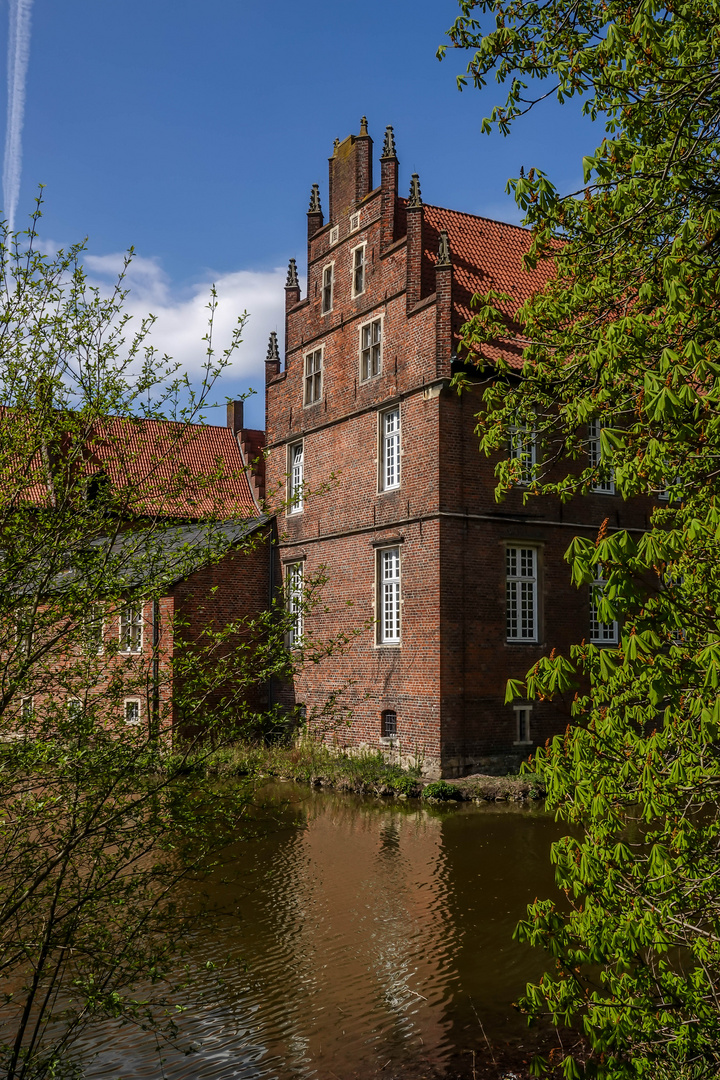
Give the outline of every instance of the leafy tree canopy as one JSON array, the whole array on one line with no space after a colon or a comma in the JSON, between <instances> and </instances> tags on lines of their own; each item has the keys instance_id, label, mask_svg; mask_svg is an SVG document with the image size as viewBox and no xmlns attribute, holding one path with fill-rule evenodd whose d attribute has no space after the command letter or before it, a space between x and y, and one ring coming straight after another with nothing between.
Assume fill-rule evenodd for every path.
<instances>
[{"instance_id":1,"label":"leafy tree canopy","mask_svg":"<svg viewBox=\"0 0 720 1080\"><path fill-rule=\"evenodd\" d=\"M543 452L526 495L553 494L568 501L610 473L621 496L652 496L651 527L641 538L602 526L595 543L578 537L566 553L574 581L582 589L601 574L607 581L598 612L603 621L619 620L623 631L617 648L579 643L569 657L552 655L507 690L510 696L574 695L574 725L539 753L531 767L547 782L550 806L579 829L554 849L558 875L568 906L540 900L519 928L522 937L551 951L558 967L526 992L527 1011L582 1028L584 1042L560 1059L535 1065L573 1077L715 1077L720 1069L720 486L720 4L712 0L616 2L612 0L460 0L460 14L448 32L450 47L470 53L459 85L483 87L492 74L508 93L483 124L506 134L517 119L553 95L568 108L575 102L605 129L601 144L584 158L585 185L581 191L559 193L548 176L535 169L509 183L532 231L529 265L544 261L553 269L549 286L508 317L509 298L492 293L476 299L476 314L464 331L465 356L482 368L486 342L512 338L524 349L522 372L503 366L485 395L478 428L484 452L498 456L498 497L518 482L518 463L507 459L507 432L520 423L536 428ZM602 463L588 456L588 423L601 424Z\"/></svg>"},{"instance_id":2,"label":"leafy tree canopy","mask_svg":"<svg viewBox=\"0 0 720 1080\"><path fill-rule=\"evenodd\" d=\"M219 785L205 775L214 748L288 724L286 712L262 699L270 679L286 680L305 659L316 663L334 644L302 638L291 652L286 643L322 583L308 577L289 614L280 599L265 611L218 614L212 598L220 572L196 592L192 614L165 603L174 585L200 569L247 558L267 539L267 520L248 502L246 482L225 462L192 455L205 408L240 339L242 316L227 352L217 355L211 343L216 298L211 295L204 371L194 388L170 358L159 355L146 341L151 317L134 329L123 311L123 280L109 296L91 288L82 270L82 245L48 256L38 249L34 218L30 231L10 238L0 229L0 1070L7 1080L79 1076L92 1053L88 1026L137 1024L175 1040L180 1032L179 986L206 968L197 956L180 965L194 921L212 913L184 906L185 880L207 875L237 834L249 793L247 782Z\"/></svg>"}]
</instances>

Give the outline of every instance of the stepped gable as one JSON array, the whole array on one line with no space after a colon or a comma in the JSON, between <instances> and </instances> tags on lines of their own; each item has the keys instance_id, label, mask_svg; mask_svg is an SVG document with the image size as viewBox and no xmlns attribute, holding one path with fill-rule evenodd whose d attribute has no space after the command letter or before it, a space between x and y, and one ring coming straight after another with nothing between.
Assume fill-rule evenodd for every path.
<instances>
[{"instance_id":1,"label":"stepped gable","mask_svg":"<svg viewBox=\"0 0 720 1080\"><path fill-rule=\"evenodd\" d=\"M117 418L107 421L106 438L99 432L92 441L92 456L108 475L112 486L121 489L141 481L137 495L137 512L184 518L196 518L208 516L257 516L257 510L235 435L229 428L211 425L186 425L179 422ZM167 490L172 488L172 496L168 499Z\"/></svg>"},{"instance_id":2,"label":"stepped gable","mask_svg":"<svg viewBox=\"0 0 720 1080\"><path fill-rule=\"evenodd\" d=\"M470 303L473 293L494 290L508 293L514 297L518 306L544 286L553 275L552 268L548 263L539 263L536 269L527 272L522 265L522 258L530 246L530 233L527 229L470 214L425 204L423 237L424 255L423 261L427 282L423 282L423 293L434 291L434 267L437 257L439 234L442 229L448 234L453 272L453 335L457 336L461 327L473 314ZM502 357L514 367L522 367L520 352L516 344L500 342L484 346L484 352L490 359ZM512 305L507 305L507 315L513 314Z\"/></svg>"}]
</instances>

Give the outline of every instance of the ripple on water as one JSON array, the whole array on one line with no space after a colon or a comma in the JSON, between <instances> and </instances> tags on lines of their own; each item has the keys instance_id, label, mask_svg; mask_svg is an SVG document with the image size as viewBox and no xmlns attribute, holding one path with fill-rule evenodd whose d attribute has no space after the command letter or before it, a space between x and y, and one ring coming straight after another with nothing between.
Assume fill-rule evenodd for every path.
<instances>
[{"instance_id":1,"label":"ripple on water","mask_svg":"<svg viewBox=\"0 0 720 1080\"><path fill-rule=\"evenodd\" d=\"M194 1044L199 1049L188 1057L169 1047L161 1051L150 1034L106 1026L92 1041L104 1047L88 1070L89 1080L231 1080L284 1080L334 1075L342 1080L396 1071L424 1069L440 1077L464 1055L469 1068L471 1050L487 1055L487 1042L521 1044L526 1024L511 1008L526 979L541 972L541 959L511 939L513 927L535 895L551 895L553 886L547 851L558 830L552 819L536 814L467 806L443 812L334 795L281 785L268 789L265 808L255 811L256 836L238 844L215 884L219 902L234 915L223 931L199 928L190 945L199 965L238 956L245 962L229 965L213 1001L190 1008L183 1024L183 1045Z\"/></svg>"}]
</instances>

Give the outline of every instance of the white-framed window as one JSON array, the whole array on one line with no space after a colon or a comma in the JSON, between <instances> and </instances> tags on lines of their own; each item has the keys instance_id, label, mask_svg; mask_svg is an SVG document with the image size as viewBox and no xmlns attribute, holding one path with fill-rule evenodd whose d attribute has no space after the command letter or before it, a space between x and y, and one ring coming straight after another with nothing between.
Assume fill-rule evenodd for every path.
<instances>
[{"instance_id":1,"label":"white-framed window","mask_svg":"<svg viewBox=\"0 0 720 1080\"><path fill-rule=\"evenodd\" d=\"M387 709L381 713L381 739L392 739L396 738L398 733L397 726L397 714L395 710Z\"/></svg>"},{"instance_id":2,"label":"white-framed window","mask_svg":"<svg viewBox=\"0 0 720 1080\"><path fill-rule=\"evenodd\" d=\"M126 698L124 701L124 720L126 724L132 725L136 725L140 723L141 713L141 702L140 698Z\"/></svg>"},{"instance_id":3,"label":"white-framed window","mask_svg":"<svg viewBox=\"0 0 720 1080\"><path fill-rule=\"evenodd\" d=\"M21 699L21 718L24 723L31 723L34 717L34 698L31 696L26 696Z\"/></svg>"},{"instance_id":4,"label":"white-framed window","mask_svg":"<svg viewBox=\"0 0 720 1080\"><path fill-rule=\"evenodd\" d=\"M83 704L82 700L76 697L69 697L67 700L67 712L69 720L78 720L82 717L83 711Z\"/></svg>"},{"instance_id":5,"label":"white-framed window","mask_svg":"<svg viewBox=\"0 0 720 1080\"><path fill-rule=\"evenodd\" d=\"M378 375L381 371L382 359L382 318L377 318L360 327L360 381L364 382Z\"/></svg>"},{"instance_id":6,"label":"white-framed window","mask_svg":"<svg viewBox=\"0 0 720 1080\"><path fill-rule=\"evenodd\" d=\"M315 404L321 400L322 392L323 347L311 351L305 357L304 368L304 406Z\"/></svg>"},{"instance_id":7,"label":"white-framed window","mask_svg":"<svg viewBox=\"0 0 720 1080\"><path fill-rule=\"evenodd\" d=\"M532 742L531 731L531 717L532 709L528 704L514 706L515 720L515 744L529 744Z\"/></svg>"},{"instance_id":8,"label":"white-framed window","mask_svg":"<svg viewBox=\"0 0 720 1080\"><path fill-rule=\"evenodd\" d=\"M517 424L510 429L509 454L510 459L520 463L519 480L520 484L527 484L532 481L537 460L537 444L535 430L529 424Z\"/></svg>"},{"instance_id":9,"label":"white-framed window","mask_svg":"<svg viewBox=\"0 0 720 1080\"><path fill-rule=\"evenodd\" d=\"M380 427L380 490L389 490L400 486L400 460L401 448L400 409L399 405L379 413Z\"/></svg>"},{"instance_id":10,"label":"white-framed window","mask_svg":"<svg viewBox=\"0 0 720 1080\"><path fill-rule=\"evenodd\" d=\"M17 654L20 659L26 659L29 655L31 651L33 642L33 633L31 627L31 617L29 613L21 609L17 614L15 626L15 637Z\"/></svg>"},{"instance_id":11,"label":"white-framed window","mask_svg":"<svg viewBox=\"0 0 720 1080\"><path fill-rule=\"evenodd\" d=\"M286 564L286 578L285 585L287 610L291 617L291 622L287 635L287 643L290 648L297 646L301 641L304 631L304 612L303 605L304 583L304 566L302 561Z\"/></svg>"},{"instance_id":12,"label":"white-framed window","mask_svg":"<svg viewBox=\"0 0 720 1080\"><path fill-rule=\"evenodd\" d=\"M538 638L538 553L537 548L511 545L506 548L506 633L508 642L536 642Z\"/></svg>"},{"instance_id":13,"label":"white-framed window","mask_svg":"<svg viewBox=\"0 0 720 1080\"><path fill-rule=\"evenodd\" d=\"M590 586L590 641L596 644L618 644L618 622L605 623L600 621L598 613L598 606L607 582L603 575L602 565L598 564L595 568L595 577Z\"/></svg>"},{"instance_id":14,"label":"white-framed window","mask_svg":"<svg viewBox=\"0 0 720 1080\"><path fill-rule=\"evenodd\" d=\"M302 512L304 504L304 443L301 441L291 444L288 448L288 514L296 514Z\"/></svg>"},{"instance_id":15,"label":"white-framed window","mask_svg":"<svg viewBox=\"0 0 720 1080\"><path fill-rule=\"evenodd\" d=\"M588 427L588 458L590 467L596 469L602 469L602 457L601 436L602 424L596 419L589 422ZM603 474L591 485L591 490L596 493L615 494L614 475L612 469L605 469Z\"/></svg>"},{"instance_id":16,"label":"white-framed window","mask_svg":"<svg viewBox=\"0 0 720 1080\"><path fill-rule=\"evenodd\" d=\"M365 291L366 262L366 245L362 244L352 250L352 296L355 297L361 294Z\"/></svg>"},{"instance_id":17,"label":"white-framed window","mask_svg":"<svg viewBox=\"0 0 720 1080\"><path fill-rule=\"evenodd\" d=\"M329 245L331 246L337 243L339 238L339 226L335 225L330 229L329 236Z\"/></svg>"},{"instance_id":18,"label":"white-framed window","mask_svg":"<svg viewBox=\"0 0 720 1080\"><path fill-rule=\"evenodd\" d=\"M322 274L321 297L321 313L326 314L332 311L333 305L334 275L334 264L330 263L323 268Z\"/></svg>"},{"instance_id":19,"label":"white-framed window","mask_svg":"<svg viewBox=\"0 0 720 1080\"><path fill-rule=\"evenodd\" d=\"M350 233L357 231L360 227L361 215L360 211L356 211L350 216L349 229Z\"/></svg>"},{"instance_id":20,"label":"white-framed window","mask_svg":"<svg viewBox=\"0 0 720 1080\"><path fill-rule=\"evenodd\" d=\"M377 553L378 596L379 601L378 644L399 644L401 628L401 590L400 567L400 547L381 548Z\"/></svg>"},{"instance_id":21,"label":"white-framed window","mask_svg":"<svg viewBox=\"0 0 720 1080\"><path fill-rule=\"evenodd\" d=\"M83 651L90 655L101 655L103 651L105 621L104 616L104 607L100 604L94 604L84 617L83 622L83 632L82 641Z\"/></svg>"},{"instance_id":22,"label":"white-framed window","mask_svg":"<svg viewBox=\"0 0 720 1080\"><path fill-rule=\"evenodd\" d=\"M119 622L120 651L124 653L137 654L142 651L143 635L143 608L141 603L134 602L124 606L120 611Z\"/></svg>"}]
</instances>

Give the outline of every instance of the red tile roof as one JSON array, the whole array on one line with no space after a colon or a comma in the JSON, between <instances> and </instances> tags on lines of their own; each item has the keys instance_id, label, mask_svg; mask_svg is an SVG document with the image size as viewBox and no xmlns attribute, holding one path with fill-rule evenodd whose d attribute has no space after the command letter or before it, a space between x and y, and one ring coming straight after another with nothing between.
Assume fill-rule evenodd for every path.
<instances>
[{"instance_id":1,"label":"red tile roof","mask_svg":"<svg viewBox=\"0 0 720 1080\"><path fill-rule=\"evenodd\" d=\"M552 268L546 263L539 264L535 270L525 270L521 260L530 247L530 231L523 228L464 213L425 204L424 209L423 245L423 294L434 292L434 266L437 259L439 232L444 229L448 234L453 272L453 330L455 335L473 312L469 304L473 293L494 290L507 293L513 297L514 305L504 305L507 316L512 316L515 309L542 287L552 277ZM519 346L511 341L483 347L483 352L491 358L502 356L513 366L520 367L522 363Z\"/></svg>"},{"instance_id":2,"label":"red tile roof","mask_svg":"<svg viewBox=\"0 0 720 1080\"><path fill-rule=\"evenodd\" d=\"M228 427L185 424L179 422L115 418L108 421L90 440L88 470L101 469L109 476L112 489L117 493L125 490L132 512L184 518L198 518L210 516L231 517L258 513L235 435Z\"/></svg>"},{"instance_id":3,"label":"red tile roof","mask_svg":"<svg viewBox=\"0 0 720 1080\"><path fill-rule=\"evenodd\" d=\"M6 434L7 446L18 445L12 468L12 494L19 504L50 505L47 469L41 445L43 437L54 443L49 452L53 473L59 480L65 467L84 477L107 476L116 506L120 513L173 517L183 519L257 517L258 511L235 434L227 427L145 419L115 418L84 422L81 414L58 415L47 431L34 425L32 414L16 414L0 408L0 423L11 424ZM255 446L260 454L262 432L253 432Z\"/></svg>"}]
</instances>

